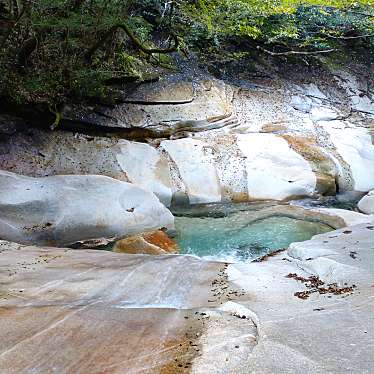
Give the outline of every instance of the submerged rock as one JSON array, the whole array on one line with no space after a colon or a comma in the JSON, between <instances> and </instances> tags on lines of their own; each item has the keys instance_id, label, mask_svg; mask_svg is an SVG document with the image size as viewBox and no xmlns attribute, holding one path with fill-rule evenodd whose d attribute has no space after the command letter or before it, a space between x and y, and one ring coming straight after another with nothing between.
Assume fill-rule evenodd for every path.
<instances>
[{"instance_id":1,"label":"submerged rock","mask_svg":"<svg viewBox=\"0 0 374 374\"><path fill-rule=\"evenodd\" d=\"M69 245L79 241L104 238L118 238L150 230L173 227L173 216L158 200L155 195L131 184L123 182L104 176L75 176L71 175L40 178L27 177L8 172L0 171L0 238L27 244L46 244L56 246Z\"/></svg>"}]
</instances>

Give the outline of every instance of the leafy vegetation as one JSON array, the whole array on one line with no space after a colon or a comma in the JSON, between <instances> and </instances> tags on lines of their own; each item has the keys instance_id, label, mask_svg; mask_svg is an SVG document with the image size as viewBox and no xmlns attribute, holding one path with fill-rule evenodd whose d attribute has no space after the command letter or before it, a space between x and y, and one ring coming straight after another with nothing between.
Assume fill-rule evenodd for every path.
<instances>
[{"instance_id":1,"label":"leafy vegetation","mask_svg":"<svg viewBox=\"0 0 374 374\"><path fill-rule=\"evenodd\" d=\"M265 54L279 57L293 55L312 56L323 53L329 53L346 48L357 48L374 49L374 10L372 1L320 0L126 0L0 0L0 95L18 103L42 104L57 114L62 104L73 100L115 100L117 92L114 84L148 79L151 72L171 66L172 60L167 56L175 51L185 56L189 53L195 53L208 59L212 56L218 55L223 59L239 60L249 53Z\"/></svg>"}]
</instances>

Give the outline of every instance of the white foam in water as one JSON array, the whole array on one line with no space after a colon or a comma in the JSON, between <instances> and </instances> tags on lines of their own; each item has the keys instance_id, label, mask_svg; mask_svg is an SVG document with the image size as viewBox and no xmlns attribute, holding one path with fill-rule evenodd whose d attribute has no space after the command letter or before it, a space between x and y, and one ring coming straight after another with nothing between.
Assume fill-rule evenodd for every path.
<instances>
[{"instance_id":1,"label":"white foam in water","mask_svg":"<svg viewBox=\"0 0 374 374\"><path fill-rule=\"evenodd\" d=\"M330 231L331 228L321 223L304 221L286 217L272 217L250 223L254 211L240 211L221 218L205 217L176 217L175 222L177 233L176 239L181 249L180 253L193 255L212 260L221 260L230 262L245 261L250 261L278 249L288 247L289 243L308 240L314 235Z\"/></svg>"}]
</instances>

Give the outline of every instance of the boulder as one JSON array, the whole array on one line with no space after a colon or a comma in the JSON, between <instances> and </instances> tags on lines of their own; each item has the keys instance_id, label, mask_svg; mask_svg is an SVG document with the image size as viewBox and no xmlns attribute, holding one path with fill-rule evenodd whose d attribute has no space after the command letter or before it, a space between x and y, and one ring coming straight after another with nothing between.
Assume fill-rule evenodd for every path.
<instances>
[{"instance_id":1,"label":"boulder","mask_svg":"<svg viewBox=\"0 0 374 374\"><path fill-rule=\"evenodd\" d=\"M337 173L336 166L331 158L323 148L319 146L316 138L309 136L302 136L285 134L281 136L287 141L291 148L309 162L316 177L316 189L320 194L327 195L336 195L336 184L335 180Z\"/></svg>"},{"instance_id":2,"label":"boulder","mask_svg":"<svg viewBox=\"0 0 374 374\"><path fill-rule=\"evenodd\" d=\"M327 122L321 121L320 124L329 137L331 142L336 150L336 156L337 167L339 170L339 185L342 191L349 191L368 192L374 188L374 148L371 137L367 129L356 127L351 124L340 121L331 121Z\"/></svg>"},{"instance_id":3,"label":"boulder","mask_svg":"<svg viewBox=\"0 0 374 374\"><path fill-rule=\"evenodd\" d=\"M316 177L309 163L301 156L292 149L285 140L273 134L267 134L242 134L238 135L238 145L245 159L247 179L248 194L253 199L270 199L281 200L295 196L309 196L313 195L316 187Z\"/></svg>"},{"instance_id":4,"label":"boulder","mask_svg":"<svg viewBox=\"0 0 374 374\"><path fill-rule=\"evenodd\" d=\"M177 167L178 173L183 183L190 202L192 204L217 202L221 200L221 188L217 172L212 153L211 147L202 141L189 138L170 141L162 141L161 146L168 154Z\"/></svg>"},{"instance_id":5,"label":"boulder","mask_svg":"<svg viewBox=\"0 0 374 374\"><path fill-rule=\"evenodd\" d=\"M146 233L136 235L122 239L116 242L113 248L113 251L118 253L141 254L159 255L164 254L178 253L178 245L173 240L169 238L167 234L160 230Z\"/></svg>"},{"instance_id":6,"label":"boulder","mask_svg":"<svg viewBox=\"0 0 374 374\"><path fill-rule=\"evenodd\" d=\"M103 176L56 176L40 178L27 177L8 172L0 171L0 238L23 243L46 244L56 246L69 245L79 241L103 238L118 238L164 227L169 228L173 227L173 216L159 201L155 195L131 184Z\"/></svg>"},{"instance_id":7,"label":"boulder","mask_svg":"<svg viewBox=\"0 0 374 374\"><path fill-rule=\"evenodd\" d=\"M366 214L374 214L374 190L372 190L366 195L358 202L358 207L360 210L361 211Z\"/></svg>"},{"instance_id":8,"label":"boulder","mask_svg":"<svg viewBox=\"0 0 374 374\"><path fill-rule=\"evenodd\" d=\"M153 147L145 143L132 142L124 140L120 140L118 143L119 151L116 155L117 161L129 180L131 182L155 193L156 195L165 206L170 206L172 197L172 181L170 175L168 161L166 157L159 152Z\"/></svg>"},{"instance_id":9,"label":"boulder","mask_svg":"<svg viewBox=\"0 0 374 374\"><path fill-rule=\"evenodd\" d=\"M364 223L374 223L374 215L368 215L353 211L343 209L331 208L314 208L309 211L320 213L324 215L328 215L332 217L339 218L344 221L344 226L356 225Z\"/></svg>"}]
</instances>

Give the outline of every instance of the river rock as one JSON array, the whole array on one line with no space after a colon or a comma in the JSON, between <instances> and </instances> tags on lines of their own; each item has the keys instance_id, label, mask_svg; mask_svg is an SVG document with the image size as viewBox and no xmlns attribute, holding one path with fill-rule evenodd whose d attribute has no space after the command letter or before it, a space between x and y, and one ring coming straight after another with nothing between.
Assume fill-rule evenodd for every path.
<instances>
[{"instance_id":1,"label":"river rock","mask_svg":"<svg viewBox=\"0 0 374 374\"><path fill-rule=\"evenodd\" d=\"M123 94L123 103L102 109L102 113L94 108L85 107L90 116L78 115L76 121L85 121L91 125L89 135L77 126L78 132L64 131L49 132L32 128L1 125L6 135L0 139L0 169L31 176L47 176L63 174L100 174L135 184L155 194L166 207L175 203L195 204L213 202L248 201L259 199L287 200L295 196L333 195L337 192L368 192L374 188L374 148L371 138L373 123L369 113L354 109L349 95L354 91L357 96L367 80L355 78L357 88L346 88L338 73L336 82L329 74L329 81L315 76L312 83L286 80L280 77L240 87L209 77L195 77L190 81L181 75L173 75L157 82L142 84ZM121 131L113 136L113 126ZM69 121L69 127L74 126L74 121ZM130 141L136 139L143 142Z\"/></svg>"},{"instance_id":2,"label":"river rock","mask_svg":"<svg viewBox=\"0 0 374 374\"><path fill-rule=\"evenodd\" d=\"M363 128L359 128L347 123L340 121L333 121L325 122L323 121L318 124L329 134L330 140L333 144L338 154L341 158L341 162L337 165L340 170L340 185L343 191L348 190L363 192L367 192L374 188L374 148L371 137L367 129ZM349 170L349 178L345 177L347 174L347 167Z\"/></svg>"},{"instance_id":3,"label":"river rock","mask_svg":"<svg viewBox=\"0 0 374 374\"><path fill-rule=\"evenodd\" d=\"M133 373L141 371L157 372L168 371L174 374L179 369L178 364L191 362L198 352L189 344L196 341L196 334L202 334L205 329L195 313L208 304L206 300L210 297L210 283L222 267L219 263L203 262L192 257L176 256L129 255L97 250L71 250L56 248L27 247L0 241L0 283L8 285L0 288L0 304L2 312L0 323L0 373L5 374L37 371L44 373L52 372L97 373L109 372L116 373ZM193 333L194 337L186 338L186 334Z\"/></svg>"},{"instance_id":4,"label":"river rock","mask_svg":"<svg viewBox=\"0 0 374 374\"><path fill-rule=\"evenodd\" d=\"M301 156L291 149L285 140L272 134L244 134L238 136L238 145L245 158L247 177L248 194L254 199L273 199L280 200L294 196L309 196L313 195L316 185L316 178L308 162Z\"/></svg>"},{"instance_id":5,"label":"river rock","mask_svg":"<svg viewBox=\"0 0 374 374\"><path fill-rule=\"evenodd\" d=\"M374 214L374 190L372 190L366 195L358 202L358 207L363 213L370 214Z\"/></svg>"},{"instance_id":6,"label":"river rock","mask_svg":"<svg viewBox=\"0 0 374 374\"><path fill-rule=\"evenodd\" d=\"M363 214L358 212L343 209L331 208L314 208L309 210L311 211L329 215L333 217L340 218L344 221L344 226L356 225L364 223L374 223L374 214L372 215Z\"/></svg>"},{"instance_id":7,"label":"river rock","mask_svg":"<svg viewBox=\"0 0 374 374\"><path fill-rule=\"evenodd\" d=\"M248 358L246 365L240 369L242 373L299 373L302 367L302 372L348 374L353 372L366 373L372 370L371 348L374 341L373 331L374 322L371 316L374 311L374 306L371 301L374 293L372 285L374 258L373 253L374 225L362 224L316 236L308 241L291 244L287 254L282 253L259 263L243 263L230 265L227 270L230 282L240 287L251 297L251 301L240 303L250 309L252 318L256 323L259 333L256 347ZM311 286L309 276L315 277L321 282L319 288Z\"/></svg>"},{"instance_id":8,"label":"river rock","mask_svg":"<svg viewBox=\"0 0 374 374\"><path fill-rule=\"evenodd\" d=\"M161 146L169 155L176 166L181 179L185 187L189 200L190 204L217 202L221 200L221 189L216 167L212 153L212 148L203 141L188 138L172 141L162 141Z\"/></svg>"},{"instance_id":9,"label":"river rock","mask_svg":"<svg viewBox=\"0 0 374 374\"><path fill-rule=\"evenodd\" d=\"M68 245L78 241L103 238L120 238L124 236L165 227L170 229L173 225L173 216L159 201L156 196L134 185L103 176L56 176L41 178L35 178L23 176L8 172L0 171L0 238L23 243L34 243L58 246Z\"/></svg>"},{"instance_id":10,"label":"river rock","mask_svg":"<svg viewBox=\"0 0 374 374\"><path fill-rule=\"evenodd\" d=\"M165 254L178 253L178 245L173 240L169 238L167 234L160 230L158 231L145 233L136 235L122 239L116 242L113 248L113 251L118 253L141 254L145 254L158 255Z\"/></svg>"},{"instance_id":11,"label":"river rock","mask_svg":"<svg viewBox=\"0 0 374 374\"><path fill-rule=\"evenodd\" d=\"M118 141L119 151L116 155L117 160L121 168L125 173L130 182L131 182L155 193L162 203L167 206L170 206L172 197L172 182L167 158L153 147L145 143L132 142L124 140Z\"/></svg>"},{"instance_id":12,"label":"river rock","mask_svg":"<svg viewBox=\"0 0 374 374\"><path fill-rule=\"evenodd\" d=\"M327 153L318 143L317 137L311 136L302 136L294 134L287 134L281 135L288 143L291 148L309 162L310 165L316 177L316 189L320 194L327 195L335 195L337 186L336 184L337 172L337 168L332 156Z\"/></svg>"}]
</instances>

